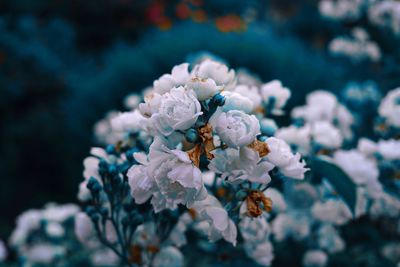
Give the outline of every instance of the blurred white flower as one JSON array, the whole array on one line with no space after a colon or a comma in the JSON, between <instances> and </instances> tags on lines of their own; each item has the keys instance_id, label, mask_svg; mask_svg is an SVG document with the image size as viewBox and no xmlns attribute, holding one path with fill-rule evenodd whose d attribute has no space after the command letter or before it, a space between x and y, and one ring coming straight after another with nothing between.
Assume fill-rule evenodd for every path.
<instances>
[{"instance_id":1,"label":"blurred white flower","mask_svg":"<svg viewBox=\"0 0 400 267\"><path fill-rule=\"evenodd\" d=\"M250 86L244 85L243 84L235 87L233 91L251 100L253 108L254 109L261 106L262 103L262 99L259 90L256 86Z\"/></svg>"},{"instance_id":2,"label":"blurred white flower","mask_svg":"<svg viewBox=\"0 0 400 267\"><path fill-rule=\"evenodd\" d=\"M154 258L151 266L154 267L180 267L184 265L184 261L183 254L176 248L172 246L168 246L163 248L156 254Z\"/></svg>"},{"instance_id":3,"label":"blurred white flower","mask_svg":"<svg viewBox=\"0 0 400 267\"><path fill-rule=\"evenodd\" d=\"M344 250L346 245L344 241L341 237L337 230L331 225L329 224L324 224L319 228L317 233L318 237L318 243L320 248L325 250L329 253L336 253Z\"/></svg>"},{"instance_id":4,"label":"blurred white flower","mask_svg":"<svg viewBox=\"0 0 400 267\"><path fill-rule=\"evenodd\" d=\"M112 119L111 122L112 129L115 131L125 133L135 133L140 131L143 130L148 119L143 116L139 111L140 110L134 110L134 111L119 113L119 115Z\"/></svg>"},{"instance_id":5,"label":"blurred white flower","mask_svg":"<svg viewBox=\"0 0 400 267\"><path fill-rule=\"evenodd\" d=\"M308 250L303 257L303 261L302 262L304 267L325 267L328 261L328 255L322 250Z\"/></svg>"},{"instance_id":6,"label":"blurred white flower","mask_svg":"<svg viewBox=\"0 0 400 267\"><path fill-rule=\"evenodd\" d=\"M343 138L339 130L329 122L325 121L318 121L313 124L311 128L311 133L313 140L313 141L322 146L325 148L333 149L342 147L341 146L343 141Z\"/></svg>"},{"instance_id":7,"label":"blurred white flower","mask_svg":"<svg viewBox=\"0 0 400 267\"><path fill-rule=\"evenodd\" d=\"M152 195L156 189L156 184L154 179L149 173L147 166L148 162L147 156L143 153L135 153L134 156L135 159L139 164L133 166L129 169L127 174L132 196L137 204L142 204L146 202Z\"/></svg>"},{"instance_id":8,"label":"blurred white flower","mask_svg":"<svg viewBox=\"0 0 400 267\"><path fill-rule=\"evenodd\" d=\"M342 225L348 222L353 217L349 209L344 202L339 199L329 199L324 202L319 201L315 203L312 207L311 211L314 218L322 222L327 223L331 223L337 225Z\"/></svg>"},{"instance_id":9,"label":"blurred white flower","mask_svg":"<svg viewBox=\"0 0 400 267\"><path fill-rule=\"evenodd\" d=\"M282 109L286 104L287 100L290 98L291 94L290 90L282 85L281 81L277 80L274 80L269 82L262 85L261 90L261 94L265 105L269 108L270 108L273 115L280 115L284 114Z\"/></svg>"},{"instance_id":10,"label":"blurred white flower","mask_svg":"<svg viewBox=\"0 0 400 267\"><path fill-rule=\"evenodd\" d=\"M6 259L8 254L6 247L3 241L1 239L0 242L0 263Z\"/></svg>"},{"instance_id":11,"label":"blurred white flower","mask_svg":"<svg viewBox=\"0 0 400 267\"><path fill-rule=\"evenodd\" d=\"M139 94L135 93L132 93L127 96L126 96L124 100L124 104L125 108L130 109L128 110L133 110L138 108L140 103L141 103L142 98Z\"/></svg>"},{"instance_id":12,"label":"blurred white flower","mask_svg":"<svg viewBox=\"0 0 400 267\"><path fill-rule=\"evenodd\" d=\"M305 238L310 235L311 229L311 221L308 216L302 213L298 212L292 212L288 213L284 213L278 214L272 222L272 232L274 236L275 240L279 242L284 240L287 238L291 237L297 240L301 240Z\"/></svg>"},{"instance_id":13,"label":"blurred white flower","mask_svg":"<svg viewBox=\"0 0 400 267\"><path fill-rule=\"evenodd\" d=\"M306 125L302 127L297 127L292 125L288 127L283 127L278 129L275 134L275 137L283 140L289 144L295 151L300 153L304 155L306 155L310 152L310 148L311 130L309 125Z\"/></svg>"},{"instance_id":14,"label":"blurred white flower","mask_svg":"<svg viewBox=\"0 0 400 267\"><path fill-rule=\"evenodd\" d=\"M396 127L400 127L400 87L390 91L383 99L380 104L378 111L380 116L386 119L386 122L390 125Z\"/></svg>"}]
</instances>

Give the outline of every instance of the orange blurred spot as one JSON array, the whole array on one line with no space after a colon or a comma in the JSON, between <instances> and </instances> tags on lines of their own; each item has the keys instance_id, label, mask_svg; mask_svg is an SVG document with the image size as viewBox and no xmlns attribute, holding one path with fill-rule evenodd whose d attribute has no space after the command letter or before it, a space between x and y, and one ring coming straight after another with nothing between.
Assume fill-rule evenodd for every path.
<instances>
[{"instance_id":1,"label":"orange blurred spot","mask_svg":"<svg viewBox=\"0 0 400 267\"><path fill-rule=\"evenodd\" d=\"M163 17L161 18L160 18L158 22L156 24L159 29L163 30L167 30L171 28L172 27L172 23L171 19L170 19L167 17Z\"/></svg>"},{"instance_id":2,"label":"orange blurred spot","mask_svg":"<svg viewBox=\"0 0 400 267\"><path fill-rule=\"evenodd\" d=\"M223 16L216 19L215 22L217 29L222 32L223 32L244 31L247 27L246 23L239 16L235 15L226 15L228 16Z\"/></svg>"},{"instance_id":3,"label":"orange blurred spot","mask_svg":"<svg viewBox=\"0 0 400 267\"><path fill-rule=\"evenodd\" d=\"M186 19L190 17L192 11L186 4L182 3L181 3L177 5L175 9L176 16L180 19Z\"/></svg>"},{"instance_id":4,"label":"orange blurred spot","mask_svg":"<svg viewBox=\"0 0 400 267\"><path fill-rule=\"evenodd\" d=\"M192 17L193 21L198 22L196 23L201 23L206 21L207 19L207 14L202 10L197 10L193 12Z\"/></svg>"}]
</instances>

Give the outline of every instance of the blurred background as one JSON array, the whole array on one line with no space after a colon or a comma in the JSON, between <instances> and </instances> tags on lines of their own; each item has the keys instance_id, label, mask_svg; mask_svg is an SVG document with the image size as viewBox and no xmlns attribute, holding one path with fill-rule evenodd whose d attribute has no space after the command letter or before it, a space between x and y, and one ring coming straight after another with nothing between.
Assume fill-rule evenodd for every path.
<instances>
[{"instance_id":1,"label":"blurred background","mask_svg":"<svg viewBox=\"0 0 400 267\"><path fill-rule=\"evenodd\" d=\"M93 134L93 125L113 109L122 110L123 98L130 93L142 90L163 73L169 72L174 65L191 59L199 53L208 52L222 58L232 67L247 69L264 81L279 79L292 90L293 96L289 105L302 104L306 93L316 89L325 89L339 93L350 81L363 82L370 80L376 83L383 94L400 84L400 70L398 62L400 58L399 38L396 33L373 25L362 15L354 20L339 20L330 18L320 13L318 0L178 0L174 1L150 0L98 0L94 1L72 0L1 0L0 5L0 196L0 239L7 239L14 226L15 216L29 208L41 207L50 200L57 202L75 202L77 187L82 178L82 161L91 147L97 144ZM369 38L379 45L379 54L374 50L358 56L335 53L328 46L335 37L346 35L365 40L365 36L353 32L360 25L369 32Z\"/></svg>"}]
</instances>

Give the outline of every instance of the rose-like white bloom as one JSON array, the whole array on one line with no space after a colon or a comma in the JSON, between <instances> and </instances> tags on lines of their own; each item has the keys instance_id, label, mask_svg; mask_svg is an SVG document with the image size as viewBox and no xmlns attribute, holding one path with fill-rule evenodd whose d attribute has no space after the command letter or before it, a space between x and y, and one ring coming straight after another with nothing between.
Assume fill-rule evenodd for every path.
<instances>
[{"instance_id":1,"label":"rose-like white bloom","mask_svg":"<svg viewBox=\"0 0 400 267\"><path fill-rule=\"evenodd\" d=\"M151 266L156 267L180 267L184 265L184 258L182 253L176 248L172 246L168 246L163 248L156 254L154 258Z\"/></svg>"},{"instance_id":2,"label":"rose-like white bloom","mask_svg":"<svg viewBox=\"0 0 400 267\"><path fill-rule=\"evenodd\" d=\"M235 71L230 69L225 65L219 62L214 61L209 59L207 59L195 66L191 73L191 77L203 79L211 79L215 82L217 86L221 86L225 90L230 90L235 84Z\"/></svg>"},{"instance_id":3,"label":"rose-like white bloom","mask_svg":"<svg viewBox=\"0 0 400 267\"><path fill-rule=\"evenodd\" d=\"M228 242L232 243L235 247L236 244L237 230L235 223L230 219L226 210L222 206L220 202L212 195L208 195L206 199L194 203L193 208L196 212L196 219L202 221L203 227L205 223L208 234L209 241L216 241L222 238Z\"/></svg>"},{"instance_id":4,"label":"rose-like white bloom","mask_svg":"<svg viewBox=\"0 0 400 267\"><path fill-rule=\"evenodd\" d=\"M320 248L325 250L329 253L336 253L344 250L346 245L344 241L341 237L337 230L331 225L329 224L324 224L319 228L317 233L318 237L318 243Z\"/></svg>"},{"instance_id":5,"label":"rose-like white bloom","mask_svg":"<svg viewBox=\"0 0 400 267\"><path fill-rule=\"evenodd\" d=\"M218 109L220 109L224 112L227 112L233 110L238 110L242 111L246 113L250 113L253 111L254 107L253 102L247 97L235 92L228 91L224 91L220 94L225 97L225 102L223 106Z\"/></svg>"},{"instance_id":6,"label":"rose-like white bloom","mask_svg":"<svg viewBox=\"0 0 400 267\"><path fill-rule=\"evenodd\" d=\"M218 150L213 153L215 157L211 161L208 168L216 173L221 174L221 178L227 180L232 183L240 183L244 181L266 184L270 182L271 178L268 172L274 168L274 165L266 161L261 160L257 151L243 146L240 150L228 148L224 150Z\"/></svg>"},{"instance_id":7,"label":"rose-like white bloom","mask_svg":"<svg viewBox=\"0 0 400 267\"><path fill-rule=\"evenodd\" d=\"M311 134L313 138L313 141L322 146L326 148L334 149L337 148L341 147L343 140L343 138L339 130L335 127L329 122L325 121L317 121L319 122L315 122L311 128Z\"/></svg>"},{"instance_id":8,"label":"rose-like white bloom","mask_svg":"<svg viewBox=\"0 0 400 267\"><path fill-rule=\"evenodd\" d=\"M244 85L242 84L235 87L233 91L251 100L252 102L253 109L254 109L261 106L262 100L260 93L258 88L254 86L250 86Z\"/></svg>"},{"instance_id":9,"label":"rose-like white bloom","mask_svg":"<svg viewBox=\"0 0 400 267\"><path fill-rule=\"evenodd\" d=\"M297 127L292 125L288 127L283 127L277 130L275 134L275 137L283 140L290 144L292 148L296 151L301 153L302 154L308 154L310 150L311 129L309 125L306 125L302 127Z\"/></svg>"},{"instance_id":10,"label":"rose-like white bloom","mask_svg":"<svg viewBox=\"0 0 400 267\"><path fill-rule=\"evenodd\" d=\"M141 164L134 165L129 169L127 174L129 183L131 190L131 194L137 204L142 204L146 202L152 195L156 189L156 184L154 179L149 173L149 171L147 167L148 163L147 156L143 153L135 153L134 156L135 160Z\"/></svg>"},{"instance_id":11,"label":"rose-like white bloom","mask_svg":"<svg viewBox=\"0 0 400 267\"><path fill-rule=\"evenodd\" d=\"M322 250L308 250L305 254L303 258L303 266L306 267L325 267L328 261L328 255Z\"/></svg>"},{"instance_id":12,"label":"rose-like white bloom","mask_svg":"<svg viewBox=\"0 0 400 267\"><path fill-rule=\"evenodd\" d=\"M146 117L150 117L154 114L158 112L159 109L161 104L162 96L152 90L146 94L145 93L144 102L139 104L139 109L142 115Z\"/></svg>"},{"instance_id":13,"label":"rose-like white bloom","mask_svg":"<svg viewBox=\"0 0 400 267\"><path fill-rule=\"evenodd\" d=\"M283 113L282 109L286 104L287 100L290 98L291 94L290 90L282 85L282 83L278 80L274 80L272 81L262 85L261 90L261 94L264 102L271 110L272 114L277 115L282 115Z\"/></svg>"},{"instance_id":14,"label":"rose-like white bloom","mask_svg":"<svg viewBox=\"0 0 400 267\"><path fill-rule=\"evenodd\" d=\"M266 142L269 146L270 152L265 158L270 162L279 168L282 173L286 176L297 179L304 179L304 173L308 170L305 166L304 161L301 161L301 157L299 153L293 154L289 145L284 141L275 137L271 137L266 140Z\"/></svg>"},{"instance_id":15,"label":"rose-like white bloom","mask_svg":"<svg viewBox=\"0 0 400 267\"><path fill-rule=\"evenodd\" d=\"M7 251L7 250L3 241L1 239L0 241L0 263L6 259L8 254Z\"/></svg>"},{"instance_id":16,"label":"rose-like white bloom","mask_svg":"<svg viewBox=\"0 0 400 267\"><path fill-rule=\"evenodd\" d=\"M253 115L249 115L241 111L236 110L232 110L227 112L223 112L217 117L213 123L213 127L218 135L219 135L220 139L230 147L235 148L242 147L251 144L255 139L258 134L260 134L260 125L258 119Z\"/></svg>"},{"instance_id":17,"label":"rose-like white bloom","mask_svg":"<svg viewBox=\"0 0 400 267\"><path fill-rule=\"evenodd\" d=\"M301 240L309 236L311 229L311 222L308 216L303 213L299 212L291 212L289 213L284 213L278 214L276 218L272 222L272 232L274 236L275 240L279 241L279 242L284 240L287 238L291 237L297 240Z\"/></svg>"},{"instance_id":18,"label":"rose-like white bloom","mask_svg":"<svg viewBox=\"0 0 400 267\"><path fill-rule=\"evenodd\" d=\"M347 151L339 150L334 153L333 158L336 164L344 170L354 182L358 185L362 185L367 187L368 191L371 195L376 196L382 192L382 188L378 180L379 172L375 162L356 150L351 150Z\"/></svg>"},{"instance_id":19,"label":"rose-like white bloom","mask_svg":"<svg viewBox=\"0 0 400 267\"><path fill-rule=\"evenodd\" d=\"M161 94L161 95L166 93L170 91L172 88L182 86L186 84L186 83L190 78L190 76L188 70L189 65L188 63L184 63L173 67L171 74L165 74L161 76L158 80L154 81L153 85L155 92Z\"/></svg>"},{"instance_id":20,"label":"rose-like white bloom","mask_svg":"<svg viewBox=\"0 0 400 267\"><path fill-rule=\"evenodd\" d=\"M175 131L180 130L184 130L188 129L194 125L198 117L202 114L201 110L201 106L193 90L187 90L181 86L177 88L173 88L170 92L166 93L162 96L160 106L158 112L152 115L151 119L156 129L162 134L166 136L171 135Z\"/></svg>"},{"instance_id":21,"label":"rose-like white bloom","mask_svg":"<svg viewBox=\"0 0 400 267\"><path fill-rule=\"evenodd\" d=\"M188 83L187 84L187 88L192 89L195 93L199 101L203 101L211 98L216 94L222 90L222 87L216 85L215 81L209 78L203 79L205 78L195 78L197 77L190 79Z\"/></svg>"},{"instance_id":22,"label":"rose-like white bloom","mask_svg":"<svg viewBox=\"0 0 400 267\"><path fill-rule=\"evenodd\" d=\"M133 93L124 98L124 105L127 109L132 110L133 110L139 107L139 103L140 104L142 99L140 95L136 93Z\"/></svg>"},{"instance_id":23,"label":"rose-like white bloom","mask_svg":"<svg viewBox=\"0 0 400 267\"><path fill-rule=\"evenodd\" d=\"M332 223L336 225L342 225L346 223L352 219L352 215L350 211L343 201L336 199L329 199L324 202L317 201L313 206L311 210L313 217L321 222Z\"/></svg>"},{"instance_id":24,"label":"rose-like white bloom","mask_svg":"<svg viewBox=\"0 0 400 267\"><path fill-rule=\"evenodd\" d=\"M207 192L203 184L201 170L194 166L187 153L177 149L171 150L165 146L159 138L156 138L150 148L148 168L148 175L155 181L157 188L153 194L151 202L156 213L164 209L175 209L179 203L190 207L194 201L205 199Z\"/></svg>"},{"instance_id":25,"label":"rose-like white bloom","mask_svg":"<svg viewBox=\"0 0 400 267\"><path fill-rule=\"evenodd\" d=\"M111 120L111 125L113 130L118 132L127 133L135 133L140 131L144 129L145 124L146 124L148 119L143 116L139 111L140 110L135 110L133 111L120 113L120 114Z\"/></svg>"},{"instance_id":26,"label":"rose-like white bloom","mask_svg":"<svg viewBox=\"0 0 400 267\"><path fill-rule=\"evenodd\" d=\"M382 100L378 110L380 116L384 117L389 125L395 126L396 127L400 127L400 87L390 91Z\"/></svg>"}]
</instances>

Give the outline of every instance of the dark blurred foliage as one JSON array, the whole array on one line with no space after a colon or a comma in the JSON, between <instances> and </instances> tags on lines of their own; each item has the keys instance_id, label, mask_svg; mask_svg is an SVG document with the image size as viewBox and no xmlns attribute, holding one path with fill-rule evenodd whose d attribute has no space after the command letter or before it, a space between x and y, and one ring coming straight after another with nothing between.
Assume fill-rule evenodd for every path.
<instances>
[{"instance_id":1,"label":"dark blurred foliage","mask_svg":"<svg viewBox=\"0 0 400 267\"><path fill-rule=\"evenodd\" d=\"M323 88L338 92L351 80L375 80L384 93L399 84L400 76L395 64L399 51L388 41L383 40L387 54L382 63L356 65L345 59L341 60L331 58L326 51L326 43L339 33L347 31L346 25L338 25L320 18L316 8L316 1L298 0L248 1L234 0L212 1L172 1L104 0L90 1L68 0L12 0L0 2L0 170L2 184L0 188L0 238L7 238L16 215L28 208L39 207L50 200L57 202L75 201L78 183L81 179L82 161L91 146L97 144L93 138L93 124L111 109L122 109L121 104L124 97L131 92L140 91L163 73L169 72L172 66L186 60L189 55L206 50L223 58L233 67L244 67L256 74L264 81L279 79L288 87L292 89L293 97L290 104L300 104L304 99L304 95L311 90ZM382 38L387 38L380 33L376 34Z\"/></svg>"}]
</instances>

